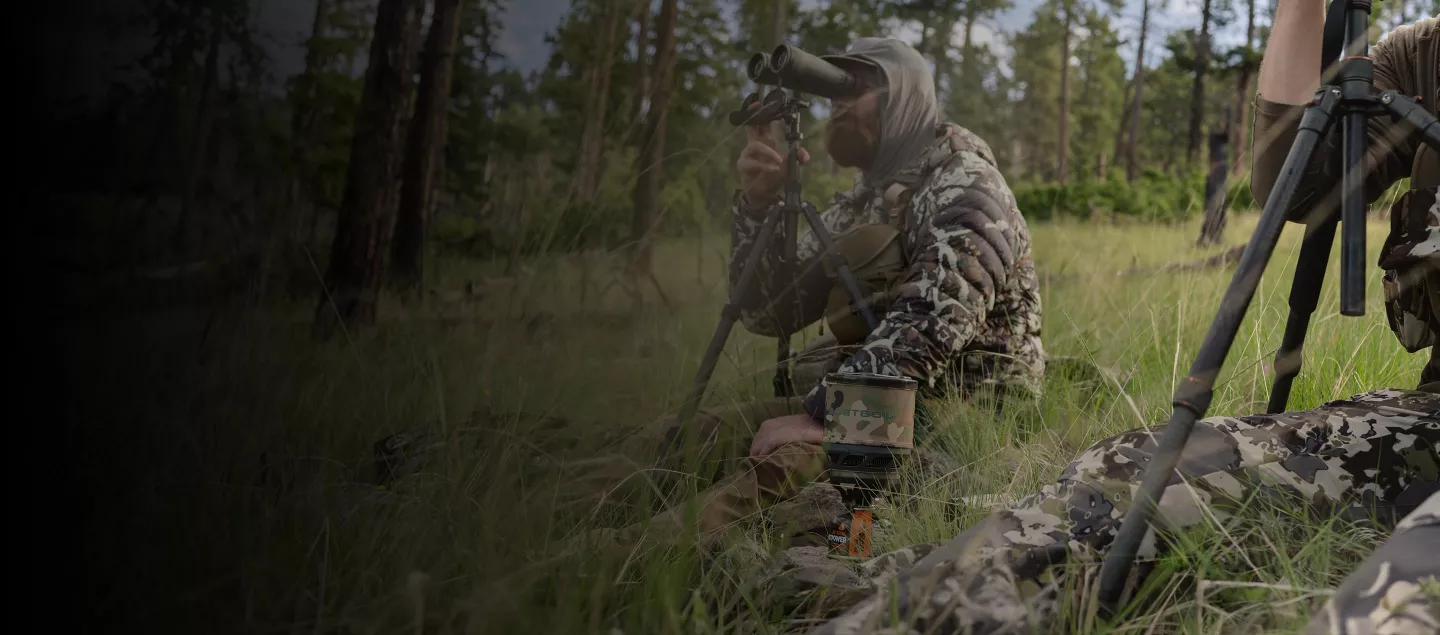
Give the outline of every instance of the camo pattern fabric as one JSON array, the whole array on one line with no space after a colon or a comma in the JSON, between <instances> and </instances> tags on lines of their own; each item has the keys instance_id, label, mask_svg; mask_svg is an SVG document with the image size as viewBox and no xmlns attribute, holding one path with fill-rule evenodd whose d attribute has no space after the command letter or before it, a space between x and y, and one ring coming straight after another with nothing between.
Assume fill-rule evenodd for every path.
<instances>
[{"instance_id":1,"label":"camo pattern fabric","mask_svg":"<svg viewBox=\"0 0 1440 635\"><path fill-rule=\"evenodd\" d=\"M1435 554L1440 542L1440 493L1432 495L1418 508L1398 524L1393 535L1355 571L1349 575L1321 610L1312 617L1305 635L1432 635L1440 632L1440 557Z\"/></svg>"},{"instance_id":2,"label":"camo pattern fabric","mask_svg":"<svg viewBox=\"0 0 1440 635\"><path fill-rule=\"evenodd\" d=\"M1385 272L1384 283L1386 313L1390 327L1406 350L1412 352L1435 345L1440 337L1440 202L1437 198L1437 188L1409 190L1391 209L1391 230L1383 247L1379 265Z\"/></svg>"},{"instance_id":3,"label":"camo pattern fabric","mask_svg":"<svg viewBox=\"0 0 1440 635\"><path fill-rule=\"evenodd\" d=\"M1038 393L1043 370L1040 299L1026 223L988 145L969 130L951 123L937 128L937 140L920 158L883 183L866 185L860 174L851 190L836 195L832 205L820 217L826 231L833 237L859 225L889 222L885 191L897 183L910 190L908 202L898 213L908 269L888 310L857 352L839 366L838 372L902 376L917 380L926 392L944 388L947 383L964 389L996 384ZM806 231L797 244L797 275L786 276L778 242L765 252L753 294L739 300L741 323L757 335L774 336L780 323L795 328L821 319L832 284L818 264L823 254L818 238ZM752 210L738 194L734 216L731 284L737 282L745 256L756 241L767 209ZM818 419L823 415L824 382L806 394L806 410Z\"/></svg>"},{"instance_id":4,"label":"camo pattern fabric","mask_svg":"<svg viewBox=\"0 0 1440 635\"><path fill-rule=\"evenodd\" d=\"M915 391L910 390L840 383L830 384L829 402L825 415L826 428L824 438L825 443L843 443L905 448L914 448L914 421Z\"/></svg>"},{"instance_id":5,"label":"camo pattern fabric","mask_svg":"<svg viewBox=\"0 0 1440 635\"><path fill-rule=\"evenodd\" d=\"M1135 429L1094 444L1063 470L1059 479L1007 509L996 512L942 546L920 546L930 552L901 573L887 573L898 556L886 554L871 568L879 571L870 596L813 632L824 634L1015 633L1048 626L1056 616L1066 582L1093 583L1103 552L1111 543L1138 490L1143 472L1155 451L1158 434ZM1440 393L1404 390L1376 390L1306 411L1242 417L1210 417L1197 422L1153 520L1167 533L1195 525L1225 521L1248 502L1271 500L1293 507L1296 496L1318 514L1338 513L1358 519L1377 514L1391 522L1440 490ZM1143 539L1129 585L1132 590L1164 546L1152 528ZM1427 566L1432 575L1440 569L1432 556Z\"/></svg>"}]
</instances>

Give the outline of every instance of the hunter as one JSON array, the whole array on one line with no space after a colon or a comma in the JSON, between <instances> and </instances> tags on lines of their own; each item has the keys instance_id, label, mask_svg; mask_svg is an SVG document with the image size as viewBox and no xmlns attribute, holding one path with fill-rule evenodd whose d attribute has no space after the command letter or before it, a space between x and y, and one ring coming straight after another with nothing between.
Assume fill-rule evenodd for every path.
<instances>
[{"instance_id":1,"label":"hunter","mask_svg":"<svg viewBox=\"0 0 1440 635\"><path fill-rule=\"evenodd\" d=\"M866 373L914 379L920 388L919 428L928 426L922 402L927 395L958 394L979 404L988 417L1007 403L1038 397L1045 365L1041 336L1041 305L1027 225L988 145L971 131L942 119L929 66L915 49L894 38L859 38L844 53L821 58L860 77L867 88L859 97L832 100L825 147L837 165L859 169L852 188L837 195L820 217L873 307L878 326L870 330L824 258L819 240L810 232L799 237L796 267L782 266L783 245L767 245L756 282L739 302L743 326L761 336L791 333L823 320L824 333L796 356L795 396L759 400L700 412L682 430L673 428L673 416L661 419L638 437L643 443L675 448L681 438L694 440L690 465L727 465L729 474L701 475L719 480L698 498L700 535L712 536L735 521L794 494L799 488L824 476L823 403L826 373ZM747 127L748 141L737 162L741 185L734 195L730 279L733 287L766 215L776 213L786 165L769 124ZM681 507L657 516L659 536L682 520ZM801 163L809 162L809 153L799 151Z\"/></svg>"}]
</instances>

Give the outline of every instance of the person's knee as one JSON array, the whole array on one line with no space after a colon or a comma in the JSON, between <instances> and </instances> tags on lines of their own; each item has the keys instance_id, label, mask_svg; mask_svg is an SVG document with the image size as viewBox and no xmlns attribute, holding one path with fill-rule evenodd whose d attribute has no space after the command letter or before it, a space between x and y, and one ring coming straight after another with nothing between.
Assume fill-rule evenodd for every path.
<instances>
[{"instance_id":1,"label":"person's knee","mask_svg":"<svg viewBox=\"0 0 1440 635\"><path fill-rule=\"evenodd\" d=\"M792 442L781 446L769 454L761 457L746 456L742 462L742 470L752 475L759 492L772 497L785 497L790 492L820 478L824 473L825 456L822 445L802 442Z\"/></svg>"}]
</instances>

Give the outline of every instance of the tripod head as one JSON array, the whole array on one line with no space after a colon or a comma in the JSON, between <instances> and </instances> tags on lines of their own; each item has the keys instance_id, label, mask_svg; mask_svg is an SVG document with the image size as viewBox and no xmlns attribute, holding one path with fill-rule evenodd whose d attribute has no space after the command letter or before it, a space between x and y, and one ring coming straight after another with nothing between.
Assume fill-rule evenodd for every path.
<instances>
[{"instance_id":1,"label":"tripod head","mask_svg":"<svg viewBox=\"0 0 1440 635\"><path fill-rule=\"evenodd\" d=\"M1364 180L1362 160L1366 152L1366 125L1368 117L1381 114L1385 111L1373 92L1373 64L1368 57L1368 16L1372 0L1332 0L1326 26L1326 36L1330 41L1322 44L1322 51L1333 53L1337 47L1332 37L1338 29L1333 22L1338 14L1343 24L1343 58L1335 87L1330 89L1332 97L1337 94L1347 109L1342 121L1344 165L1342 180L1341 311L1345 316L1363 316L1365 312L1365 221ZM1327 62L1335 61L1332 56Z\"/></svg>"},{"instance_id":2,"label":"tripod head","mask_svg":"<svg viewBox=\"0 0 1440 635\"><path fill-rule=\"evenodd\" d=\"M777 88L769 91L762 100L758 91L751 93L744 98L739 109L730 113L727 120L734 126L750 126L763 125L778 121L784 121L788 124L793 123L798 131L799 113L811 105L810 101L782 88ZM750 110L757 103L761 104L757 110Z\"/></svg>"}]
</instances>

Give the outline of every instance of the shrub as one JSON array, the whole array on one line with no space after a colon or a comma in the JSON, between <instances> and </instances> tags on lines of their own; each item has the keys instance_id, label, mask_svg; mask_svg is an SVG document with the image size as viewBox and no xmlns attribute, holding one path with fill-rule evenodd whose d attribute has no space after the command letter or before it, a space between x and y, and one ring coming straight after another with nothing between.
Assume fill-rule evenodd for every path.
<instances>
[{"instance_id":1,"label":"shrub","mask_svg":"<svg viewBox=\"0 0 1440 635\"><path fill-rule=\"evenodd\" d=\"M1152 222L1181 222L1201 213L1204 207L1204 175L1200 173L1170 176L1147 170L1133 183L1120 178L1102 182L1091 180L1077 181L1062 185L1048 182L1019 182L1012 188L1022 214L1029 220L1043 221L1061 217L1085 219L1096 217L1123 218ZM1227 184L1227 198L1230 210L1247 209L1255 206L1247 179L1231 179Z\"/></svg>"}]
</instances>

